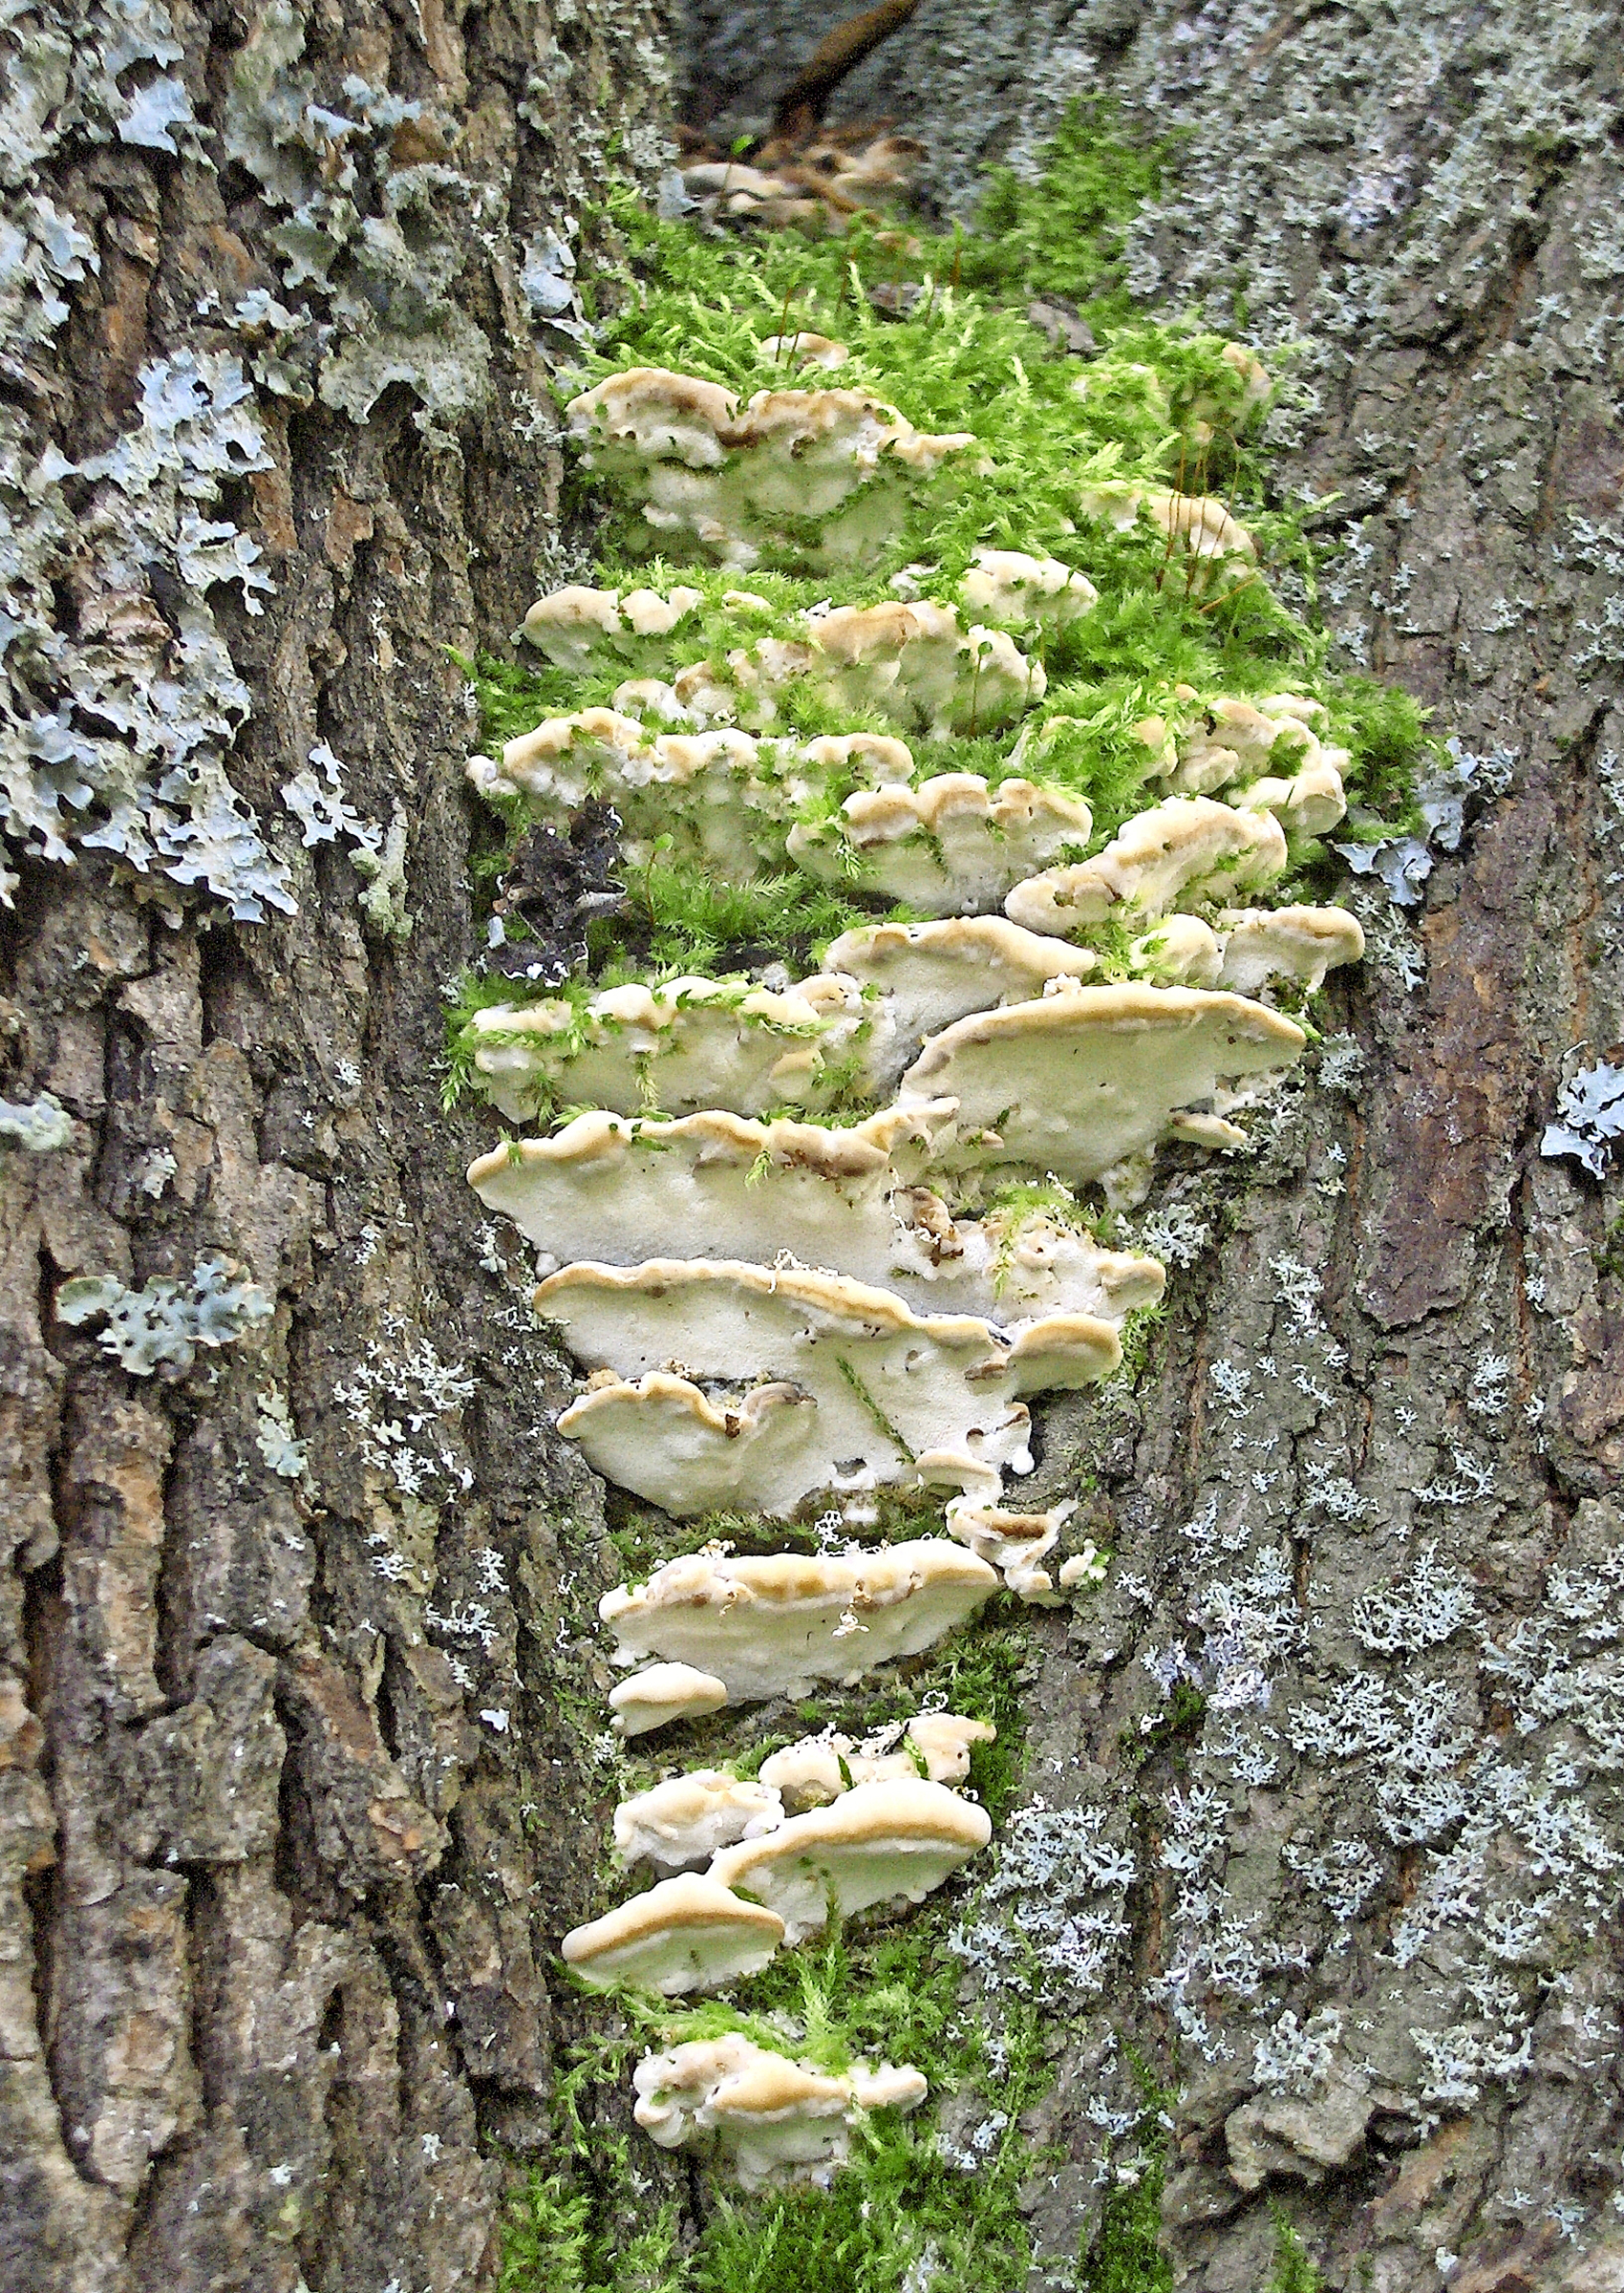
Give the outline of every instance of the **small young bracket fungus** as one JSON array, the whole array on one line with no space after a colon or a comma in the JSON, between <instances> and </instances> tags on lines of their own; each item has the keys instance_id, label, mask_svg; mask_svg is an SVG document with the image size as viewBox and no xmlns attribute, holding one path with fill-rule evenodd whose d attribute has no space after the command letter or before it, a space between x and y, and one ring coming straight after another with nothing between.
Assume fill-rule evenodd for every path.
<instances>
[{"instance_id":1,"label":"small young bracket fungus","mask_svg":"<svg viewBox=\"0 0 1624 2293\"><path fill-rule=\"evenodd\" d=\"M1135 974L1161 983L1209 986L1217 984L1223 964L1223 945L1209 925L1192 915L1166 915L1148 932L1129 944L1128 957Z\"/></svg>"},{"instance_id":2,"label":"small young bracket fungus","mask_svg":"<svg viewBox=\"0 0 1624 2293\"><path fill-rule=\"evenodd\" d=\"M949 1505L945 1518L951 1533L991 1565L998 1569L1009 1590L1029 1605L1054 1606L1061 1601L1049 1573L1038 1565L1057 1545L1060 1529L1076 1509L1076 1500L1068 1500L1051 1511L1034 1514L1021 1514L960 1500Z\"/></svg>"},{"instance_id":3,"label":"small young bracket fungus","mask_svg":"<svg viewBox=\"0 0 1624 2293\"><path fill-rule=\"evenodd\" d=\"M919 1902L991 1839L992 1824L984 1809L943 1786L917 1777L858 1784L833 1803L790 1819L769 1835L724 1850L712 1861L711 1875L725 1886L741 1888L783 1918L785 1942L793 1945L823 1927L832 1912L843 1918L878 1904Z\"/></svg>"},{"instance_id":4,"label":"small young bracket fungus","mask_svg":"<svg viewBox=\"0 0 1624 2293\"><path fill-rule=\"evenodd\" d=\"M828 566L858 562L875 548L888 546L902 530L909 493L949 460L977 446L969 432L937 437L918 433L895 408L861 390L760 391L740 410L735 397L713 384L663 369L638 368L615 375L571 401L566 410L572 435L585 448L584 464L617 480L640 501L644 518L654 531L690 538L721 564L746 568L767 548L795 548L807 521L822 526L820 540L806 555Z\"/></svg>"},{"instance_id":5,"label":"small young bracket fungus","mask_svg":"<svg viewBox=\"0 0 1624 2293\"><path fill-rule=\"evenodd\" d=\"M1307 1041L1302 1030L1279 1013L1239 996L1201 990L1123 984L1072 989L961 1019L931 1041L902 1082L901 1104L950 1095L959 1102L957 1135L982 1160L1054 1172L1068 1185L1084 1184L1171 1133L1186 1136L1207 1118L1187 1114L1209 1104L1223 1081L1282 1069L1293 1062ZM1239 1135L1225 1125L1226 1145Z\"/></svg>"},{"instance_id":6,"label":"small young bracket fungus","mask_svg":"<svg viewBox=\"0 0 1624 2293\"><path fill-rule=\"evenodd\" d=\"M726 1261L655 1259L627 1270L580 1261L548 1277L535 1292L535 1312L560 1325L569 1351L584 1366L613 1370L616 1381L565 1413L559 1426L594 1457L594 1404L629 1401L629 1381L679 1372L689 1379L788 1384L804 1397L794 1414L808 1421L800 1442L776 1441L766 1453L739 1439L743 1426L723 1425L712 1448L734 1448L737 1503L780 1515L819 1490L931 1480L979 1483L998 1468L1028 1470L1026 1395L1090 1383L1110 1373L1122 1357L1116 1326L1090 1316L1047 1316L1004 1332L976 1316L917 1316L893 1294L840 1276ZM696 1412L682 1452L661 1451L651 1417L646 1451L624 1485L680 1515L699 1509L685 1468L694 1464L700 1425Z\"/></svg>"},{"instance_id":7,"label":"small young bracket fungus","mask_svg":"<svg viewBox=\"0 0 1624 2293\"><path fill-rule=\"evenodd\" d=\"M1233 696L1220 696L1207 703L1194 728L1180 735L1165 769L1174 792L1207 796L1239 783L1250 783L1269 774L1291 776L1326 754L1334 764L1343 758L1343 751L1322 751L1316 733L1327 715L1319 703L1284 694L1255 703ZM1190 688L1179 688L1179 697L1196 698Z\"/></svg>"},{"instance_id":8,"label":"small young bracket fungus","mask_svg":"<svg viewBox=\"0 0 1624 2293\"><path fill-rule=\"evenodd\" d=\"M772 2052L735 2032L715 2040L694 2041L640 2061L633 2074L635 2122L662 2148L710 2151L725 2163L746 2189L799 2182L825 2185L848 2154L851 2132L859 2111L888 2107L909 2111L926 2099L928 2081L909 2066L854 2064L844 2076L833 2076Z\"/></svg>"},{"instance_id":9,"label":"small young bracket fungus","mask_svg":"<svg viewBox=\"0 0 1624 2293\"><path fill-rule=\"evenodd\" d=\"M1055 559L983 547L975 550L973 564L959 588L963 610L991 622L1057 632L1092 609L1099 602L1099 592L1086 577Z\"/></svg>"},{"instance_id":10,"label":"small young bracket fungus","mask_svg":"<svg viewBox=\"0 0 1624 2293\"><path fill-rule=\"evenodd\" d=\"M947 1539L925 1539L855 1554L736 1557L701 1553L673 1560L634 1591L623 1585L603 1597L598 1613L617 1637L616 1661L625 1663L651 1655L701 1663L725 1682L730 1702L805 1694L820 1681L852 1684L883 1662L921 1653L967 1619L998 1586L994 1570Z\"/></svg>"},{"instance_id":11,"label":"small young bracket fungus","mask_svg":"<svg viewBox=\"0 0 1624 2293\"><path fill-rule=\"evenodd\" d=\"M805 981L786 993L695 976L675 978L652 989L635 983L602 991L580 1008L562 998L485 1007L471 1018L475 1073L486 1097L514 1121L531 1117L545 1104L588 1104L632 1116L659 1106L673 1114L724 1104L749 1115L787 1104L817 1105L826 1094L825 1070L830 1061L862 1044L876 1022L855 983L824 975Z\"/></svg>"},{"instance_id":12,"label":"small young bracket fungus","mask_svg":"<svg viewBox=\"0 0 1624 2293\"><path fill-rule=\"evenodd\" d=\"M908 782L915 767L906 742L870 732L806 740L766 739L737 727L648 734L645 715L697 726L719 710L731 716L737 691L717 686L704 669L681 671L676 687L646 677L617 687L612 709L590 709L553 718L504 745L499 761L475 756L465 767L471 782L491 801L522 800L531 816L562 823L574 816L589 793L613 804L622 824L622 847L630 866L644 864L657 836L670 835L680 857L704 859L742 881L783 866L788 830L801 809L821 797L835 774L867 789Z\"/></svg>"},{"instance_id":13,"label":"small young bracket fungus","mask_svg":"<svg viewBox=\"0 0 1624 2293\"><path fill-rule=\"evenodd\" d=\"M630 1738L684 1719L702 1717L721 1708L728 1703L727 1687L721 1680L684 1662L654 1663L616 1685L609 1696L614 1731Z\"/></svg>"},{"instance_id":14,"label":"small young bracket fungus","mask_svg":"<svg viewBox=\"0 0 1624 2293\"><path fill-rule=\"evenodd\" d=\"M627 1865L646 1858L663 1872L673 1873L706 1864L719 1849L777 1828L785 1817L781 1795L767 1783L741 1779L722 1770L703 1769L670 1779L618 1805L613 1817L613 1843Z\"/></svg>"},{"instance_id":15,"label":"small young bracket fungus","mask_svg":"<svg viewBox=\"0 0 1624 2293\"><path fill-rule=\"evenodd\" d=\"M876 710L904 731L923 731L937 739L997 730L1043 697L1047 679L1041 662L1023 655L1005 632L974 625L963 631L954 607L935 603L896 601L865 607L837 607L808 621L808 634L820 656L811 675L832 701L855 714Z\"/></svg>"},{"instance_id":16,"label":"small young bracket fungus","mask_svg":"<svg viewBox=\"0 0 1624 2293\"><path fill-rule=\"evenodd\" d=\"M1255 996L1272 977L1285 976L1297 980L1311 995L1321 986L1327 970L1360 960L1364 951L1364 935L1357 919L1343 909L1298 906L1270 911L1253 910L1222 914L1218 922L1225 935L1219 984L1241 995Z\"/></svg>"},{"instance_id":17,"label":"small young bracket fungus","mask_svg":"<svg viewBox=\"0 0 1624 2293\"><path fill-rule=\"evenodd\" d=\"M928 779L915 789L897 786L854 792L832 818L798 822L789 832L786 850L806 873L836 884L852 881L939 916L951 917L1013 904L1024 883L1064 850L1085 846L1092 829L1091 810L1082 800L1022 779L1009 779L993 788L977 774L946 774Z\"/></svg>"},{"instance_id":18,"label":"small young bracket fungus","mask_svg":"<svg viewBox=\"0 0 1624 2293\"><path fill-rule=\"evenodd\" d=\"M931 1782L951 1785L967 1780L972 1744L995 1740L996 1729L990 1724L949 1713L919 1714L902 1730L894 1725L863 1742L827 1731L784 1747L763 1761L759 1779L778 1791L790 1814L830 1803L860 1784L923 1775Z\"/></svg>"},{"instance_id":19,"label":"small young bracket fungus","mask_svg":"<svg viewBox=\"0 0 1624 2293\"><path fill-rule=\"evenodd\" d=\"M925 1039L971 1013L1040 996L1054 978L1080 979L1095 966L1096 956L1063 939L1035 935L999 915L982 914L914 923L880 923L848 931L830 945L823 958L829 970L879 990L886 998L890 1022L883 1044L870 1044L867 1065L879 1088L890 1090Z\"/></svg>"},{"instance_id":20,"label":"small young bracket fungus","mask_svg":"<svg viewBox=\"0 0 1624 2293\"><path fill-rule=\"evenodd\" d=\"M1240 791L1237 800L1240 806L1274 812L1293 834L1304 837L1322 834L1345 819L1347 806L1343 781L1335 757L1343 753L1322 750L1313 761L1302 765L1290 779L1268 777Z\"/></svg>"},{"instance_id":21,"label":"small young bracket fungus","mask_svg":"<svg viewBox=\"0 0 1624 2293\"><path fill-rule=\"evenodd\" d=\"M541 597L527 611L521 633L556 667L578 675L615 658L637 660L645 640L664 638L703 603L702 592L693 588L677 587L663 596L645 588L627 593L572 586Z\"/></svg>"},{"instance_id":22,"label":"small young bracket fungus","mask_svg":"<svg viewBox=\"0 0 1624 2293\"><path fill-rule=\"evenodd\" d=\"M1084 863L1041 873L1016 885L1004 903L1010 919L1031 931L1064 935L1117 917L1153 921L1180 903L1207 902L1271 882L1288 865L1286 838L1271 811L1237 809L1207 798L1171 798L1128 821L1102 851Z\"/></svg>"},{"instance_id":23,"label":"small young bracket fungus","mask_svg":"<svg viewBox=\"0 0 1624 2293\"><path fill-rule=\"evenodd\" d=\"M716 1878L698 1873L668 1879L566 1936L561 1948L566 1961L582 1980L600 1989L623 1982L670 1997L726 1985L767 1965L786 1934L784 1922L771 1910L741 1898Z\"/></svg>"}]
</instances>

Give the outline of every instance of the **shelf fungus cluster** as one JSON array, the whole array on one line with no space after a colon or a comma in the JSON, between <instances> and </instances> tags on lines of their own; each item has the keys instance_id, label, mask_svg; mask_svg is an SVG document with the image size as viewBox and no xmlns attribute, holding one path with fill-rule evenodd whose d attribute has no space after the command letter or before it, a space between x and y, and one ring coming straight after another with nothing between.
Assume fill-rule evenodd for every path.
<instances>
[{"instance_id":1,"label":"shelf fungus cluster","mask_svg":"<svg viewBox=\"0 0 1624 2293\"><path fill-rule=\"evenodd\" d=\"M709 380L644 368L603 380L568 410L585 460L630 503L661 548L695 568L689 584L556 590L531 608L523 638L590 695L468 767L471 782L515 820L566 829L591 801L613 807L630 867L653 859L733 883L817 876L870 911L805 967L549 991L483 1008L468 1023L475 1082L523 1134L475 1162L471 1185L536 1248L536 1304L581 1374L558 1425L603 1476L682 1522L720 1510L779 1521L874 1517L872 1491L941 1491L943 1532L890 1545L742 1555L710 1543L602 1600L624 1678L609 1704L627 1741L738 1706L844 1688L931 1648L998 1595L1054 1604L1100 1574L1092 1545L1066 1554L1068 1506L1022 1511L1010 1485L1031 1470L1034 1400L1107 1378L1122 1361L1122 1321L1162 1296L1164 1268L1106 1238L1110 1214L1143 1197L1165 1143L1220 1152L1245 1146L1244 1117L1292 1067L1307 1038L1288 1010L1363 946L1344 910L1271 903L1299 840L1343 817L1343 765L1318 703L1292 692L1247 697L1173 687L1133 730L1143 807L1099 826L1075 767L1077 722L1048 701L1044 652L1100 603L1087 573L1052 557L984 547L952 581L909 567L887 601L783 610L715 571L791 555L831 584L899 541L918 493L980 465L973 437L921 435L897 410L841 379L738 399ZM616 1811L617 1854L652 1882L565 1939L565 1959L588 1986L635 1985L671 2000L744 1982L825 1923L916 1904L978 1854L991 1828L968 1783L981 1721L924 1710L877 1737L823 1734L777 1749L749 1776L722 1765L668 1772ZM864 2110L917 2104L925 2080L904 2065L828 2071L735 2033L652 2053L636 2071L636 2119L659 2144L702 2149L747 2184L832 2173ZM1252 541L1218 503L1156 490L1098 487L1078 499L1076 534L1141 524L1197 560L1208 587L1256 569ZM912 747L975 736L978 771L926 769ZM841 372L840 345L797 339L797 375Z\"/></svg>"}]
</instances>

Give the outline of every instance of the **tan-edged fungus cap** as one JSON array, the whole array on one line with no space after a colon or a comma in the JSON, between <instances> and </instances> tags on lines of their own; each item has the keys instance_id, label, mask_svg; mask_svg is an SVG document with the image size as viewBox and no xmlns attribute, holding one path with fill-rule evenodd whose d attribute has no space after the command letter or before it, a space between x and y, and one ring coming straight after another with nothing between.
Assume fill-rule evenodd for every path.
<instances>
[{"instance_id":1,"label":"tan-edged fungus cap","mask_svg":"<svg viewBox=\"0 0 1624 2293\"><path fill-rule=\"evenodd\" d=\"M581 1979L598 1988L623 1982L669 1996L719 1987L764 1967L775 1954L785 1932L782 1920L769 1909L745 1901L709 1875L689 1874L667 1880L565 1937L562 1956Z\"/></svg>"},{"instance_id":2,"label":"tan-edged fungus cap","mask_svg":"<svg viewBox=\"0 0 1624 2293\"><path fill-rule=\"evenodd\" d=\"M992 1824L984 1809L942 1785L916 1778L860 1784L830 1805L790 1819L771 1835L721 1851L712 1863L711 1875L726 1886L742 1888L779 1912L784 1921L786 1942L796 1943L823 1925L832 1908L843 1918L881 1902L919 1902L991 1838Z\"/></svg>"},{"instance_id":3,"label":"tan-edged fungus cap","mask_svg":"<svg viewBox=\"0 0 1624 2293\"><path fill-rule=\"evenodd\" d=\"M683 1719L701 1717L723 1707L728 1700L725 1684L716 1677L686 1663L671 1662L651 1665L610 1690L609 1699L615 1731L630 1738Z\"/></svg>"}]
</instances>

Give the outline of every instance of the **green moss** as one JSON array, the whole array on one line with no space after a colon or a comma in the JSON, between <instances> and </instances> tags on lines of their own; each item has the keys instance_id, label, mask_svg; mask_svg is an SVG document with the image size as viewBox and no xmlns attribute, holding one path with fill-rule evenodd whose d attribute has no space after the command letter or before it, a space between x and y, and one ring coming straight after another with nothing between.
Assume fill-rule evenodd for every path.
<instances>
[{"instance_id":1,"label":"green moss","mask_svg":"<svg viewBox=\"0 0 1624 2293\"><path fill-rule=\"evenodd\" d=\"M1274 2235L1274 2260L1266 2293L1322 2293L1322 2280L1300 2236L1277 2201L1270 2206Z\"/></svg>"},{"instance_id":2,"label":"green moss","mask_svg":"<svg viewBox=\"0 0 1624 2293\"><path fill-rule=\"evenodd\" d=\"M1130 2045L1123 2053L1142 2089L1146 2106L1134 2133L1125 2178L1118 2180L1104 2203L1098 2230L1083 2258L1077 2283L1079 2293L1172 2293L1172 2270L1159 2244L1162 2200L1165 2185L1169 2097Z\"/></svg>"},{"instance_id":3,"label":"green moss","mask_svg":"<svg viewBox=\"0 0 1624 2293\"><path fill-rule=\"evenodd\" d=\"M994 173L978 217L978 235L964 242L959 266L966 283L1007 294L1059 293L1084 309L1093 323L1131 308L1122 283L1121 253L1123 230L1141 205L1160 190L1163 155L1123 136L1108 102L1076 102L1044 155L1041 176L1035 182L1003 168Z\"/></svg>"},{"instance_id":4,"label":"green moss","mask_svg":"<svg viewBox=\"0 0 1624 2293\"><path fill-rule=\"evenodd\" d=\"M1149 1728L1125 1727L1119 1738L1119 1748L1125 1766L1137 1767L1155 1753L1189 1745L1200 1735L1208 1704L1207 1695L1184 1681L1175 1685L1162 1712Z\"/></svg>"},{"instance_id":5,"label":"green moss","mask_svg":"<svg viewBox=\"0 0 1624 2293\"><path fill-rule=\"evenodd\" d=\"M1158 2245L1165 2167L1159 2154L1143 2169L1135 2185L1115 2188L1105 2201L1100 2230L1087 2255L1078 2280L1079 2293L1172 2293L1172 2266Z\"/></svg>"}]
</instances>

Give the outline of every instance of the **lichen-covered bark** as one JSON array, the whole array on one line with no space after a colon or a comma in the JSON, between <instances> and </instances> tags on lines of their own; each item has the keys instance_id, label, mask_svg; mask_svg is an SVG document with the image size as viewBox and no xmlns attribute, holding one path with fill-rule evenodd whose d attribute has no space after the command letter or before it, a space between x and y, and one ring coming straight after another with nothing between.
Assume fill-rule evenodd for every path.
<instances>
[{"instance_id":1,"label":"lichen-covered bark","mask_svg":"<svg viewBox=\"0 0 1624 2293\"><path fill-rule=\"evenodd\" d=\"M0 2282L30 2293L154 2287L435 2291L491 2282L500 2181L490 2144L533 2140L548 2091L551 2033L540 1939L579 1897L585 1785L568 1725L572 1571L595 1575L596 1492L545 1431L548 1366L458 1169L479 1142L437 1108L440 987L471 954L466 688L452 653L510 628L562 547L550 370L568 354L612 139L632 172L657 164L661 24L638 0L325 10L28 8L8 17L6 182L21 235L4 247L9 707L3 787L17 879L3 921L5 1094L63 1144L0 1143L4 1605L0 1613ZM52 1311L64 1279L103 1275L154 1300L124 1361ZM180 1347L215 1259L252 1308Z\"/></svg>"},{"instance_id":2,"label":"lichen-covered bark","mask_svg":"<svg viewBox=\"0 0 1624 2293\"><path fill-rule=\"evenodd\" d=\"M891 116L930 141L936 202L963 213L988 159L1029 161L1071 96L1110 96L1129 127L1170 141L1164 193L1128 234L1128 280L1143 297L1292 353L1297 405L1274 418L1284 484L1334 497L1318 521L1336 549L1321 593L1342 662L1406 683L1503 790L1439 861L1411 917L1360 886L1373 959L1334 991L1347 1035L1255 1163L1175 1177L1152 1204L1191 1240L1164 1343L1131 1404L1055 1414L1038 1502L1088 1472L1116 1561L1103 1597L1069 1627L1048 1621L1033 1777L1049 1801L1102 1805L1136 1853L1140 1883L1121 1899L1133 1930L1095 2012L1077 2017L1044 2126L1069 2161L1032 2193L1043 2248L1060 2262L1098 2213L1101 2114L1132 2095L1103 2040L1108 2023L1181 2077L1163 2232L1180 2282L1213 2293L1265 2282L1274 2237L1265 2199L1284 2197L1331 2285L1600 2288L1624 2267L1619 2208L1617 1673L1581 1614L1590 1582L1616 1611L1624 1440L1618 1190L1538 1151L1563 1068L1618 1053L1624 997L1620 465L1619 18L1609 9L1411 5L1381 11L1105 0L1015 11L982 0L927 1L841 94L836 117ZM827 28L823 11L780 0L700 0L689 16L693 102L724 135L756 120ZM1270 1677L1266 1703L1240 1671L1249 1651Z\"/></svg>"}]
</instances>

